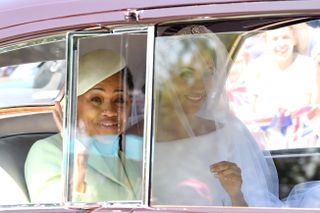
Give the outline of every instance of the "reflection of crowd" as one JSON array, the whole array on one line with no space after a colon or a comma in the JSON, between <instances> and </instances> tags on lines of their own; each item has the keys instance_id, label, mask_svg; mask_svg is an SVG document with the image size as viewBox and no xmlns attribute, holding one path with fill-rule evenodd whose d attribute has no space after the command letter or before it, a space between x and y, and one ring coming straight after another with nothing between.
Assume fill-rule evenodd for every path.
<instances>
[{"instance_id":1,"label":"reflection of crowd","mask_svg":"<svg viewBox=\"0 0 320 213\"><path fill-rule=\"evenodd\" d=\"M154 159L153 169L152 202L157 205L245 206L280 206L278 198L278 184L276 171L273 162L268 158L269 152L262 153L254 139L242 123L229 112L229 103L225 96L225 84L227 52L219 37L201 25L192 25L183 28L176 33L178 35L157 37L155 49L155 100L156 112L155 116Z\"/></svg>"},{"instance_id":2,"label":"reflection of crowd","mask_svg":"<svg viewBox=\"0 0 320 213\"><path fill-rule=\"evenodd\" d=\"M247 39L243 47L239 52L229 76L229 98L233 104L233 108L236 114L249 126L251 130L259 140L266 148L271 149L294 148L316 146L319 144L317 130L319 126L318 118L319 111L318 106L320 99L320 71L319 60L320 46L317 37L319 33L318 29L314 28L307 24L303 23L297 25L270 30L251 38ZM262 137L267 140L263 142ZM317 69L315 61L318 65Z\"/></svg>"},{"instance_id":3,"label":"reflection of crowd","mask_svg":"<svg viewBox=\"0 0 320 213\"><path fill-rule=\"evenodd\" d=\"M0 78L2 77L6 77L10 76L13 71L14 71L16 67L12 66L7 66L5 67L1 67L0 70Z\"/></svg>"}]
</instances>

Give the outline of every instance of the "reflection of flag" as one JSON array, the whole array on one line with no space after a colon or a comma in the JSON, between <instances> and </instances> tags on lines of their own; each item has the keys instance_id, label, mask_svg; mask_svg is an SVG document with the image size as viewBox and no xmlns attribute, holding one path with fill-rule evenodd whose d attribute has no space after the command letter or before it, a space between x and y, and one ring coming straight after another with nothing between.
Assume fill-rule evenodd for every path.
<instances>
[{"instance_id":1,"label":"reflection of flag","mask_svg":"<svg viewBox=\"0 0 320 213\"><path fill-rule=\"evenodd\" d=\"M227 95L229 99L230 102L235 104L238 105L244 105L249 103L246 93L247 91L246 87L244 85L242 86L238 86L240 87L233 88L227 91Z\"/></svg>"},{"instance_id":2,"label":"reflection of flag","mask_svg":"<svg viewBox=\"0 0 320 213\"><path fill-rule=\"evenodd\" d=\"M293 112L293 116L296 120L294 128L294 131L295 133L299 131L298 130L304 125L300 125L302 124L301 120L301 116L304 114L309 112L309 110L310 112L312 108L311 106L308 106L304 107L294 113Z\"/></svg>"},{"instance_id":3,"label":"reflection of flag","mask_svg":"<svg viewBox=\"0 0 320 213\"><path fill-rule=\"evenodd\" d=\"M256 119L255 121L262 131L266 131L270 128L274 128L279 130L283 136L287 136L294 139L292 141L297 141L315 132L315 128L312 124L312 120L316 118L320 113L320 109L317 107L306 106L294 112L290 112L284 109L279 109L278 113L272 117L260 119ZM291 125L293 130L289 133L287 131ZM291 137L287 134L292 134Z\"/></svg>"},{"instance_id":4,"label":"reflection of flag","mask_svg":"<svg viewBox=\"0 0 320 213\"><path fill-rule=\"evenodd\" d=\"M285 135L287 131L288 127L290 127L292 124L292 119L291 114L284 110L279 110L279 114L274 115L273 117L260 119L256 119L255 121L259 126L261 130L266 131L270 128L275 128L279 129L282 134Z\"/></svg>"},{"instance_id":5,"label":"reflection of flag","mask_svg":"<svg viewBox=\"0 0 320 213\"><path fill-rule=\"evenodd\" d=\"M270 128L275 127L276 122L277 120L276 116L273 117L260 119L256 119L255 122L257 123L261 130L266 131Z\"/></svg>"},{"instance_id":6,"label":"reflection of flag","mask_svg":"<svg viewBox=\"0 0 320 213\"><path fill-rule=\"evenodd\" d=\"M315 128L312 123L313 123L313 121L320 113L320 109L317 107L306 106L297 111L298 112L293 113L293 117L295 118L294 134L293 141L297 141L305 137L310 135L311 133L315 133L316 130L313 128Z\"/></svg>"},{"instance_id":7,"label":"reflection of flag","mask_svg":"<svg viewBox=\"0 0 320 213\"><path fill-rule=\"evenodd\" d=\"M288 128L293 124L291 115L287 110L283 109L279 109L279 126L278 126L282 135L286 135L287 131Z\"/></svg>"},{"instance_id":8,"label":"reflection of flag","mask_svg":"<svg viewBox=\"0 0 320 213\"><path fill-rule=\"evenodd\" d=\"M297 122L299 123L299 127L295 129L293 137L293 141L297 141L312 133L313 131L312 127L311 126L306 124L302 122Z\"/></svg>"}]
</instances>

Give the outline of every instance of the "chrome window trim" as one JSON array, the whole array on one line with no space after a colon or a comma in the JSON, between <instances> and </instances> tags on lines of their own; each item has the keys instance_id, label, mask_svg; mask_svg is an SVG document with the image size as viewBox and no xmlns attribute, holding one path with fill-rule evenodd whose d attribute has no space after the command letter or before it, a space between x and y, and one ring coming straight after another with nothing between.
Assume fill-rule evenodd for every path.
<instances>
[{"instance_id":1,"label":"chrome window trim","mask_svg":"<svg viewBox=\"0 0 320 213\"><path fill-rule=\"evenodd\" d=\"M63 41L66 39L65 33L58 33L57 35L47 36L21 41L16 42L12 44L7 45L0 47L0 54L12 51L17 50L28 47L31 47L43 44L47 44L56 42Z\"/></svg>"},{"instance_id":2,"label":"chrome window trim","mask_svg":"<svg viewBox=\"0 0 320 213\"><path fill-rule=\"evenodd\" d=\"M152 138L153 132L153 96L154 66L154 54L155 32L155 27L151 25L148 29L147 42L146 65L145 101L144 130L144 153L143 160L144 164L143 171L143 193L142 197L143 205L148 206L150 205L151 192L151 188L150 181L151 183L152 159L152 155L151 157L152 150L153 136Z\"/></svg>"},{"instance_id":3,"label":"chrome window trim","mask_svg":"<svg viewBox=\"0 0 320 213\"><path fill-rule=\"evenodd\" d=\"M63 154L62 175L61 173L62 180L63 194L62 201L66 203L71 195L68 190L69 181L70 177L69 168L70 163L72 163L69 155L70 149L72 151L71 142L75 135L75 126L74 122L76 121L76 110L71 110L76 107L77 101L76 93L77 87L77 72L74 71L74 67L75 63L73 59L75 55L74 44L75 40L74 37L74 33L68 33L66 41L66 48L67 70L66 76L65 95L65 102L64 111L67 116L63 116Z\"/></svg>"}]
</instances>

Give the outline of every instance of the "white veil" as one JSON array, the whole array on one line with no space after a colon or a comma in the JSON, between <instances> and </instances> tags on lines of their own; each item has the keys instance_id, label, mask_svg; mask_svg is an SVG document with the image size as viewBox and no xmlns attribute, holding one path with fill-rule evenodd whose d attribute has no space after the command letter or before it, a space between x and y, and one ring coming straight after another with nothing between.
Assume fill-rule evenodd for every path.
<instances>
[{"instance_id":1,"label":"white veil","mask_svg":"<svg viewBox=\"0 0 320 213\"><path fill-rule=\"evenodd\" d=\"M320 181L308 181L310 182L305 182L295 185L291 191L290 192L288 196L284 201L284 205L287 207L298 208L320 208Z\"/></svg>"},{"instance_id":2,"label":"white veil","mask_svg":"<svg viewBox=\"0 0 320 213\"><path fill-rule=\"evenodd\" d=\"M174 36L156 37L155 54L155 91L157 95L155 109L155 132L153 182L152 200L154 204L189 205L231 205L230 199L217 180L209 170L210 164L222 161L229 161L237 164L240 168L243 182L241 189L245 199L249 206L280 206L281 204L278 198L278 181L276 169L269 153L261 150L247 129L230 111L227 97L225 93L225 85L227 74L228 55L225 47L220 38L205 27L200 25L192 25L182 29ZM201 73L204 87L195 88L186 92L185 88L194 82L190 73L182 71L184 64L196 70L205 70ZM192 117L196 122L191 121L184 103L185 99L192 100L194 105L201 105ZM179 77L184 79L185 84L179 84ZM188 189L180 188L181 185L188 186ZM205 94L200 93L203 89Z\"/></svg>"}]
</instances>

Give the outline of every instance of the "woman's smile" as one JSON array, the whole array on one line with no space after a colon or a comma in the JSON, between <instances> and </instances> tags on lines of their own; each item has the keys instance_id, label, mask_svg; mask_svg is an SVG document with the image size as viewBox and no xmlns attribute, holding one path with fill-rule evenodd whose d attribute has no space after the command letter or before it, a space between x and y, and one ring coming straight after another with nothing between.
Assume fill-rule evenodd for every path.
<instances>
[{"instance_id":1,"label":"woman's smile","mask_svg":"<svg viewBox=\"0 0 320 213\"><path fill-rule=\"evenodd\" d=\"M106 134L118 134L122 132L126 129L128 117L131 107L131 98L126 90L123 89L121 75L118 73L104 80L99 83L82 95L78 97L78 119L83 122L84 122L87 133L90 136Z\"/></svg>"},{"instance_id":2,"label":"woman's smile","mask_svg":"<svg viewBox=\"0 0 320 213\"><path fill-rule=\"evenodd\" d=\"M203 92L196 93L192 93L187 95L185 95L185 98L190 101L196 103L203 102L201 101L205 100L206 96L206 94L203 90Z\"/></svg>"},{"instance_id":3,"label":"woman's smile","mask_svg":"<svg viewBox=\"0 0 320 213\"><path fill-rule=\"evenodd\" d=\"M277 53L279 55L284 55L288 53L289 51L289 50L288 46L283 46L285 47L281 47L275 48L275 53Z\"/></svg>"},{"instance_id":4,"label":"woman's smile","mask_svg":"<svg viewBox=\"0 0 320 213\"><path fill-rule=\"evenodd\" d=\"M97 124L98 127L101 128L112 129L116 129L120 126L117 121L112 120L108 119L102 119L104 120L100 120Z\"/></svg>"}]
</instances>

